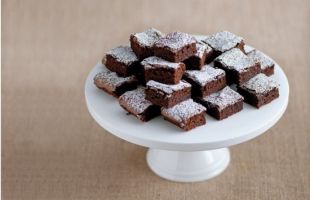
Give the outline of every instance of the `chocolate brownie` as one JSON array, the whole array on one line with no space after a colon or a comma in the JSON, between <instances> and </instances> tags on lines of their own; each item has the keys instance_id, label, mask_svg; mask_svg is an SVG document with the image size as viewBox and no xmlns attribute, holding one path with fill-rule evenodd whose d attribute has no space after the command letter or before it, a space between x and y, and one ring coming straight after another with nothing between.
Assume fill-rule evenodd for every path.
<instances>
[{"instance_id":1,"label":"chocolate brownie","mask_svg":"<svg viewBox=\"0 0 310 200\"><path fill-rule=\"evenodd\" d=\"M237 87L237 91L244 97L245 101L246 102L258 108L259 108L264 105L269 103L275 99L279 97L279 86L275 80L271 77L266 76L266 75L261 73L257 75L242 85Z\"/></svg>"},{"instance_id":2,"label":"chocolate brownie","mask_svg":"<svg viewBox=\"0 0 310 200\"><path fill-rule=\"evenodd\" d=\"M245 44L244 47L244 53L248 55L250 53L256 49L250 46Z\"/></svg>"},{"instance_id":3,"label":"chocolate brownie","mask_svg":"<svg viewBox=\"0 0 310 200\"><path fill-rule=\"evenodd\" d=\"M269 58L261 52L257 50L254 50L248 54L249 57L255 60L255 61L260 63L261 69L261 73L263 73L268 76L272 76L270 75L274 74L274 62Z\"/></svg>"},{"instance_id":4,"label":"chocolate brownie","mask_svg":"<svg viewBox=\"0 0 310 200\"><path fill-rule=\"evenodd\" d=\"M230 32L226 31L221 31L209 36L205 40L206 43L213 48L213 55L212 57L214 58L227 51L234 48L238 48L243 51L244 42L242 38Z\"/></svg>"},{"instance_id":5,"label":"chocolate brownie","mask_svg":"<svg viewBox=\"0 0 310 200\"><path fill-rule=\"evenodd\" d=\"M201 98L199 98L196 100L207 108L207 113L219 120L225 119L226 118L242 110L243 108L243 97L239 94L230 88L230 87L226 86L225 88L219 91L208 96Z\"/></svg>"},{"instance_id":6,"label":"chocolate brownie","mask_svg":"<svg viewBox=\"0 0 310 200\"><path fill-rule=\"evenodd\" d=\"M153 48L154 43L159 39L164 36L161 32L153 28L150 28L146 30L146 31L138 33L132 34L130 37L130 41L131 47L132 49L139 59L143 59L154 55Z\"/></svg>"},{"instance_id":7,"label":"chocolate brownie","mask_svg":"<svg viewBox=\"0 0 310 200\"><path fill-rule=\"evenodd\" d=\"M160 107L153 104L149 101L145 99L145 95L144 88L140 87L138 89L126 92L122 95L119 98L119 102L120 106L126 110L129 114L131 114L136 117L142 121L146 122L160 114Z\"/></svg>"},{"instance_id":8,"label":"chocolate brownie","mask_svg":"<svg viewBox=\"0 0 310 200\"><path fill-rule=\"evenodd\" d=\"M180 62L192 56L197 52L196 45L196 39L190 35L185 33L179 32L172 32L161 38L157 41L154 44L154 55L162 58L172 62Z\"/></svg>"},{"instance_id":9,"label":"chocolate brownie","mask_svg":"<svg viewBox=\"0 0 310 200\"><path fill-rule=\"evenodd\" d=\"M178 84L170 85L164 84L151 80L147 82L146 86L147 86L145 91L146 93L146 98L156 105L158 105L164 107L171 107L179 103L180 102L190 98L191 94L191 86L190 84L186 82L181 80Z\"/></svg>"},{"instance_id":10,"label":"chocolate brownie","mask_svg":"<svg viewBox=\"0 0 310 200\"><path fill-rule=\"evenodd\" d=\"M206 124L205 115L204 117L206 109L201 105L195 102L191 99L187 100L182 102L170 108L162 108L161 111L162 116L163 115L164 119L174 124L182 129L186 131L188 131L194 128Z\"/></svg>"},{"instance_id":11,"label":"chocolate brownie","mask_svg":"<svg viewBox=\"0 0 310 200\"><path fill-rule=\"evenodd\" d=\"M147 82L150 80L154 80L162 83L169 84L178 84L185 70L185 65L182 63L175 63L164 60L158 57L153 56L145 59L141 62L141 65L144 66L144 70L145 80Z\"/></svg>"},{"instance_id":12,"label":"chocolate brownie","mask_svg":"<svg viewBox=\"0 0 310 200\"><path fill-rule=\"evenodd\" d=\"M217 57L214 61L214 66L222 69L225 70L226 74L227 82L229 84L235 83L239 85L243 84L245 82L260 72L260 64L247 56L239 49L238 48L234 48L230 50L229 50Z\"/></svg>"},{"instance_id":13,"label":"chocolate brownie","mask_svg":"<svg viewBox=\"0 0 310 200\"><path fill-rule=\"evenodd\" d=\"M184 61L187 70L193 70L197 69L198 70L202 68L207 61L209 62L209 58L211 58L213 50L210 46L200 41L199 40L196 44L196 48L197 50L196 54L192 56L185 60Z\"/></svg>"},{"instance_id":14,"label":"chocolate brownie","mask_svg":"<svg viewBox=\"0 0 310 200\"><path fill-rule=\"evenodd\" d=\"M123 77L118 76L115 72L112 72L105 68L104 69L104 70L95 75L94 79L94 83L97 87L114 96L117 97L124 93L124 92L135 89L137 87L138 81L135 76Z\"/></svg>"},{"instance_id":15,"label":"chocolate brownie","mask_svg":"<svg viewBox=\"0 0 310 200\"><path fill-rule=\"evenodd\" d=\"M226 80L225 71L221 69L217 69L212 67L208 65L206 65L200 70L187 70L184 75L184 79L192 85L192 96L195 97L201 97L206 96L223 88L226 86Z\"/></svg>"},{"instance_id":16,"label":"chocolate brownie","mask_svg":"<svg viewBox=\"0 0 310 200\"><path fill-rule=\"evenodd\" d=\"M112 49L108 52L106 54L102 61L103 65L104 63L108 69L119 74L121 76L128 76L136 73L139 69L138 64L139 66L139 61L137 57L130 47L128 46L119 46L117 47Z\"/></svg>"}]
</instances>

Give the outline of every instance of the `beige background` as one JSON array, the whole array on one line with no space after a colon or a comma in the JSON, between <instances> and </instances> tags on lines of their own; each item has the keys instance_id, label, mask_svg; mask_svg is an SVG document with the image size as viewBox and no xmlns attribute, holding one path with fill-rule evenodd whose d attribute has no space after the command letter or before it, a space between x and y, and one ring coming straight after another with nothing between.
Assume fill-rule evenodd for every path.
<instances>
[{"instance_id":1,"label":"beige background","mask_svg":"<svg viewBox=\"0 0 310 200\"><path fill-rule=\"evenodd\" d=\"M299 199L310 199L310 89L310 39L310 4L308 0L276 1L261 0L257 1L137 1L98 1L26 0L4 0L2 4L2 170L2 196L6 199L142 199ZM232 147L232 163L222 175L207 182L183 184L166 181L151 173L145 162L146 149L123 141L107 133L95 123L88 113L83 94L84 81L89 71L107 50L121 43L126 43L130 33L143 30L148 27L155 27L165 32L177 30L193 33L207 34L226 29L244 37L248 43L262 50L272 57L282 66L288 77L291 91L289 107L281 120L264 135L252 141Z\"/></svg>"}]
</instances>

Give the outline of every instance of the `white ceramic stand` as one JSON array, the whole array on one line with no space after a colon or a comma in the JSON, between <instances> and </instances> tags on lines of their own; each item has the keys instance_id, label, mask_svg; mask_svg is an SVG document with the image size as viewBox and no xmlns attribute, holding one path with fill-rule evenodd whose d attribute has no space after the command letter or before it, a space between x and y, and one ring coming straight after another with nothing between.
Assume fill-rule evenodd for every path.
<instances>
[{"instance_id":1,"label":"white ceramic stand","mask_svg":"<svg viewBox=\"0 0 310 200\"><path fill-rule=\"evenodd\" d=\"M226 169L229 163L230 159L230 154L228 148L223 148L219 149L206 151L194 151L188 152L174 151L154 149L149 149L147 153L147 162L152 171L161 177L164 178L175 181L185 182L189 182L206 180L215 176L219 174Z\"/></svg>"},{"instance_id":2,"label":"white ceramic stand","mask_svg":"<svg viewBox=\"0 0 310 200\"><path fill-rule=\"evenodd\" d=\"M92 70L88 76L86 81L85 88L86 103L90 113L97 123L112 134L129 142L150 148L147 154L147 162L152 171L161 177L172 181L189 182L200 181L209 179L221 173L228 166L230 159L229 151L227 147L247 141L263 133L274 125L282 116L288 104L289 88L287 78L279 65L275 64L275 73L274 77L280 85L280 97L269 104L257 109L245 103L242 111L222 121L218 121L206 115L207 124L196 128L188 132L183 131L169 122L164 121L162 117L158 117L146 123L141 122L131 115L126 115L126 113L119 105L117 99L96 88L93 82L93 76L102 70L102 64L98 63Z\"/></svg>"}]
</instances>

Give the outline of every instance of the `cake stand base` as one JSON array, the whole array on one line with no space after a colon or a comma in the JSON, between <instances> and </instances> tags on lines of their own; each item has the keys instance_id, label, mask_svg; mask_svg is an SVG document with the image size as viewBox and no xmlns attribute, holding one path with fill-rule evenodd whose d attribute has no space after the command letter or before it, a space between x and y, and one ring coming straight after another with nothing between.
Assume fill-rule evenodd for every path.
<instances>
[{"instance_id":1,"label":"cake stand base","mask_svg":"<svg viewBox=\"0 0 310 200\"><path fill-rule=\"evenodd\" d=\"M230 160L230 153L228 148L224 148L220 149L205 151L195 151L191 152L173 151L154 149L149 149L147 153L147 161L148 165L154 173L161 177L172 181L183 182L192 182L203 181L214 177L218 175L226 169L229 164Z\"/></svg>"}]
</instances>

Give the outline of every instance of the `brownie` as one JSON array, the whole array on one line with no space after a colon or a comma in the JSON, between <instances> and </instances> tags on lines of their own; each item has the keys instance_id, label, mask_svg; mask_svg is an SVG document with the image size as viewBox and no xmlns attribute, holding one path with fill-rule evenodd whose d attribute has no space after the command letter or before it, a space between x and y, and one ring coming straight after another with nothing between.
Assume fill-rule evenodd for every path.
<instances>
[{"instance_id":1,"label":"brownie","mask_svg":"<svg viewBox=\"0 0 310 200\"><path fill-rule=\"evenodd\" d=\"M240 37L230 32L226 31L221 31L209 36L204 40L209 46L213 48L214 51L213 52L212 57L213 59L218 56L225 52L234 48L238 48L243 51L244 42L242 37Z\"/></svg>"},{"instance_id":2,"label":"brownie","mask_svg":"<svg viewBox=\"0 0 310 200\"><path fill-rule=\"evenodd\" d=\"M245 44L244 47L244 53L248 55L250 53L256 49L250 46Z\"/></svg>"},{"instance_id":3,"label":"brownie","mask_svg":"<svg viewBox=\"0 0 310 200\"><path fill-rule=\"evenodd\" d=\"M274 74L274 62L260 51L258 50L253 50L247 55L251 58L255 60L255 61L260 63L261 69L261 73L263 73L268 76L270 76Z\"/></svg>"},{"instance_id":4,"label":"brownie","mask_svg":"<svg viewBox=\"0 0 310 200\"><path fill-rule=\"evenodd\" d=\"M160 115L160 107L153 104L149 101L145 99L145 93L144 88L140 87L138 89L126 92L122 95L119 98L119 103L121 107L125 109L128 113L145 122L150 120L159 115Z\"/></svg>"},{"instance_id":5,"label":"brownie","mask_svg":"<svg viewBox=\"0 0 310 200\"><path fill-rule=\"evenodd\" d=\"M144 72L145 74L144 70L144 66L140 65L142 64L140 62L139 65L136 66L136 70L135 70L134 74L138 80L139 84L143 85L144 87L146 83L145 81L145 77Z\"/></svg>"},{"instance_id":6,"label":"brownie","mask_svg":"<svg viewBox=\"0 0 310 200\"><path fill-rule=\"evenodd\" d=\"M104 70L95 75L94 79L94 83L98 88L103 90L108 93L116 97L120 96L122 94L127 91L137 88L138 81L135 76L123 77L118 76L115 72L111 72L111 71L105 68L104 69Z\"/></svg>"},{"instance_id":7,"label":"brownie","mask_svg":"<svg viewBox=\"0 0 310 200\"><path fill-rule=\"evenodd\" d=\"M210 46L200 41L199 40L196 44L196 48L197 50L196 54L192 56L185 60L184 61L187 70L198 70L202 68L207 61L209 62L209 58L211 58L213 50Z\"/></svg>"},{"instance_id":8,"label":"brownie","mask_svg":"<svg viewBox=\"0 0 310 200\"><path fill-rule=\"evenodd\" d=\"M154 80L162 83L169 84L178 84L183 75L185 70L185 66L184 63L175 63L164 60L158 57L153 56L145 59L141 62L141 64L144 68L145 81L147 82L150 80Z\"/></svg>"},{"instance_id":9,"label":"brownie","mask_svg":"<svg viewBox=\"0 0 310 200\"><path fill-rule=\"evenodd\" d=\"M204 117L206 109L201 105L195 102L191 99L187 100L182 102L170 108L162 108L161 111L162 116L163 115L164 119L174 124L182 129L186 131L188 131L194 128L206 124L205 115Z\"/></svg>"},{"instance_id":10,"label":"brownie","mask_svg":"<svg viewBox=\"0 0 310 200\"><path fill-rule=\"evenodd\" d=\"M212 67L208 65L206 65L200 70L187 70L184 75L184 79L192 85L192 96L195 97L201 97L206 96L223 88L226 86L226 80L225 71L221 69L217 69Z\"/></svg>"},{"instance_id":11,"label":"brownie","mask_svg":"<svg viewBox=\"0 0 310 200\"><path fill-rule=\"evenodd\" d=\"M243 97L239 94L230 88L230 87L226 86L226 87L219 91L208 96L201 98L197 98L197 101L203 105L207 108L207 113L217 119L220 120L224 119L242 110L243 108Z\"/></svg>"},{"instance_id":12,"label":"brownie","mask_svg":"<svg viewBox=\"0 0 310 200\"><path fill-rule=\"evenodd\" d=\"M136 73L139 69L138 64L139 66L139 61L137 57L130 47L128 46L119 46L117 47L112 49L108 52L106 54L102 61L103 65L104 63L108 69L119 74L121 76L128 76Z\"/></svg>"},{"instance_id":13,"label":"brownie","mask_svg":"<svg viewBox=\"0 0 310 200\"><path fill-rule=\"evenodd\" d=\"M154 55L162 58L172 62L180 62L192 56L197 52L196 45L196 39L190 35L185 33L179 32L172 32L161 38L157 41L154 44Z\"/></svg>"},{"instance_id":14,"label":"brownie","mask_svg":"<svg viewBox=\"0 0 310 200\"><path fill-rule=\"evenodd\" d=\"M179 103L180 102L190 98L191 94L191 86L190 84L186 82L181 80L178 84L170 85L161 83L151 80L147 82L146 87L145 94L146 92L146 98L156 105L158 105L164 107L171 107Z\"/></svg>"},{"instance_id":15,"label":"brownie","mask_svg":"<svg viewBox=\"0 0 310 200\"><path fill-rule=\"evenodd\" d=\"M244 54L241 50L237 48L234 48L230 50L225 52L219 56L214 60L214 66L222 69L225 70L226 74L227 82L229 84L235 83L239 85L243 84L245 82L260 72L260 64L253 59Z\"/></svg>"},{"instance_id":16,"label":"brownie","mask_svg":"<svg viewBox=\"0 0 310 200\"><path fill-rule=\"evenodd\" d=\"M264 105L269 103L275 99L279 97L279 86L275 80L271 77L266 76L266 75L261 73L257 75L242 85L237 87L237 91L244 97L245 101L251 105L256 106L254 107L259 108Z\"/></svg>"},{"instance_id":17,"label":"brownie","mask_svg":"<svg viewBox=\"0 0 310 200\"><path fill-rule=\"evenodd\" d=\"M139 59L143 59L154 55L153 48L154 43L164 35L159 31L153 28L150 28L146 30L146 31L138 33L132 34L130 37L130 44L132 49Z\"/></svg>"}]
</instances>

